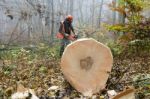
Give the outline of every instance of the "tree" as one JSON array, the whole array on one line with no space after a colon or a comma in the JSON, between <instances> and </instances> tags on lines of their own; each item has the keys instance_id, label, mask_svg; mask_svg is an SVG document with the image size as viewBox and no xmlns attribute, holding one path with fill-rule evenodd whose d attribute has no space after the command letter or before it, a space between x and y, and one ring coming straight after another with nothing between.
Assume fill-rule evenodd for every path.
<instances>
[{"instance_id":1,"label":"tree","mask_svg":"<svg viewBox=\"0 0 150 99\"><path fill-rule=\"evenodd\" d=\"M127 22L125 24L124 21L119 24L114 25L109 27L109 29L117 34L118 38L118 42L126 47L130 47L136 52L142 52L146 50L150 51L150 38L149 40L150 34L149 36L150 31L149 24L150 24L150 20L144 17L141 13L143 10L145 4L144 4L143 0L122 0L122 4L112 9L122 14L125 18L126 17ZM124 5L125 4L127 5Z\"/></svg>"},{"instance_id":2,"label":"tree","mask_svg":"<svg viewBox=\"0 0 150 99\"><path fill-rule=\"evenodd\" d=\"M113 18L112 24L115 24L116 20L116 11L111 12L114 14L112 16ZM116 7L117 2L115 1L117 0L113 0L113 7Z\"/></svg>"},{"instance_id":3,"label":"tree","mask_svg":"<svg viewBox=\"0 0 150 99\"><path fill-rule=\"evenodd\" d=\"M51 19L51 42L53 42L54 38L54 0L51 0L51 12L52 10Z\"/></svg>"},{"instance_id":4,"label":"tree","mask_svg":"<svg viewBox=\"0 0 150 99\"><path fill-rule=\"evenodd\" d=\"M74 4L74 0L70 0L70 14L73 15Z\"/></svg>"},{"instance_id":5,"label":"tree","mask_svg":"<svg viewBox=\"0 0 150 99\"><path fill-rule=\"evenodd\" d=\"M120 12L122 13L118 13L118 17L119 15L118 19L118 23L124 24L125 22L125 17L124 12ZM125 5L124 0L118 0L118 4L120 8L120 10L124 11L125 9Z\"/></svg>"},{"instance_id":6,"label":"tree","mask_svg":"<svg viewBox=\"0 0 150 99\"><path fill-rule=\"evenodd\" d=\"M92 26L92 30L94 28L94 24L95 12L95 0L91 0L93 1L92 4L92 24L91 22Z\"/></svg>"},{"instance_id":7,"label":"tree","mask_svg":"<svg viewBox=\"0 0 150 99\"><path fill-rule=\"evenodd\" d=\"M101 0L101 2L99 10L98 23L97 27L100 28L101 24L101 19L102 11L104 0Z\"/></svg>"}]
</instances>

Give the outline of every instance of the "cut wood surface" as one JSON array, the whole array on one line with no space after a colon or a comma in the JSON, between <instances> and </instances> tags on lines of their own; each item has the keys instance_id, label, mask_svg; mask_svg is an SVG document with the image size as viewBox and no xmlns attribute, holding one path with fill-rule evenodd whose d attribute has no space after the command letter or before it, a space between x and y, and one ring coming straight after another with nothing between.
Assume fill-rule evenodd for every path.
<instances>
[{"instance_id":1,"label":"cut wood surface","mask_svg":"<svg viewBox=\"0 0 150 99\"><path fill-rule=\"evenodd\" d=\"M90 96L95 93L96 93L105 88L106 82L111 71L112 66L113 62L113 58L111 52L109 48L103 44L93 39L89 38L84 38L86 39L80 39L68 45L65 50L62 56L61 61L61 68L65 77L76 90L80 92L84 95L86 96Z\"/></svg>"}]
</instances>

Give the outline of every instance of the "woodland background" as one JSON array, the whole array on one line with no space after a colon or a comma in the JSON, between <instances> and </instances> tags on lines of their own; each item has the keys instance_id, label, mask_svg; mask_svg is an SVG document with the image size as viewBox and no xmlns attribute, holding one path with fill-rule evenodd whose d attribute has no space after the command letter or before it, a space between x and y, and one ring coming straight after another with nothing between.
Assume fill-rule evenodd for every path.
<instances>
[{"instance_id":1,"label":"woodland background","mask_svg":"<svg viewBox=\"0 0 150 99\"><path fill-rule=\"evenodd\" d=\"M114 90L118 92L122 91L126 86L133 86L137 89L136 96L137 99L149 99L150 95L150 57L149 53L150 49L150 0L0 0L0 68L0 97L7 99L11 94L15 92L17 83L21 82L24 86L35 89L36 92L39 97L47 97L51 98L53 97L57 98L68 97L74 98L76 97L80 98L83 96L75 90L67 83L62 74L60 69L59 62L60 64L59 49L60 45L59 44L60 40L56 38L56 34L58 31L60 23L66 16L66 15L70 14L74 16L73 24L75 31L79 36L79 38L93 38L101 42L110 47L114 57L114 63L113 68L108 81L106 89L109 90ZM48 88L52 86L59 86L59 90L52 91L48 91ZM107 99L107 95L105 91L104 93L100 94L94 97L102 97Z\"/></svg>"}]
</instances>

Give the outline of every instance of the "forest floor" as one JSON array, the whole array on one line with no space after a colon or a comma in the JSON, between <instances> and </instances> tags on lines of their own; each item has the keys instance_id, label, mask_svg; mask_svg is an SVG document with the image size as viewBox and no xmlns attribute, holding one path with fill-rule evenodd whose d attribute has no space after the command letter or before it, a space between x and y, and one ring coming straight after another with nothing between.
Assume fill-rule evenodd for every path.
<instances>
[{"instance_id":1,"label":"forest floor","mask_svg":"<svg viewBox=\"0 0 150 99\"><path fill-rule=\"evenodd\" d=\"M5 52L1 53L0 68L0 99L8 99L8 97L10 97L12 93L16 92L16 87L18 82L21 82L21 84L28 88L34 89L37 95L38 96L42 98L40 99L44 99L44 97L47 97L47 99L63 99L63 97L69 97L69 99L79 98L83 97L82 95L69 85L69 83L65 80L60 68L60 58L59 58L54 54L58 53L54 50L56 49L47 50L43 47L45 46L39 48L41 49L36 51L33 51L22 49L17 50L13 51ZM137 99L150 99L150 55L140 56L134 55L126 56L124 55L114 56L114 61L113 68L107 83L106 90L103 91L105 92L101 92L96 95L94 95L95 99L107 99L107 90L116 90L114 91L119 92L121 91L128 86L134 86L136 90L136 95ZM59 87L53 90L49 90L49 88L53 86L57 87ZM10 53L12 54L10 57Z\"/></svg>"}]
</instances>

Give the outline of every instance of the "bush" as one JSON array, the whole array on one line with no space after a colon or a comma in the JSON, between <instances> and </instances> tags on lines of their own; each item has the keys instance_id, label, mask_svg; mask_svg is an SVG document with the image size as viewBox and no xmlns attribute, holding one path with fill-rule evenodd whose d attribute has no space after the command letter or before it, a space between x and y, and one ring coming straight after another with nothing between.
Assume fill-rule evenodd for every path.
<instances>
[{"instance_id":1,"label":"bush","mask_svg":"<svg viewBox=\"0 0 150 99\"><path fill-rule=\"evenodd\" d=\"M110 42L112 43L108 43L107 46L110 48L113 55L113 56L117 56L123 52L124 51L124 47L121 45L114 42Z\"/></svg>"},{"instance_id":2,"label":"bush","mask_svg":"<svg viewBox=\"0 0 150 99\"><path fill-rule=\"evenodd\" d=\"M144 3L142 0L120 0L122 3L112 9L124 15L127 21L126 23L120 24L109 26L108 27L109 30L114 32L117 36L117 43L121 44L122 45L126 48L128 48L132 51L138 52L145 52L150 50L150 43L149 45L150 37L150 18L148 19L141 15L141 11L143 11L144 5L143 7ZM111 7L113 7L112 4Z\"/></svg>"}]
</instances>

